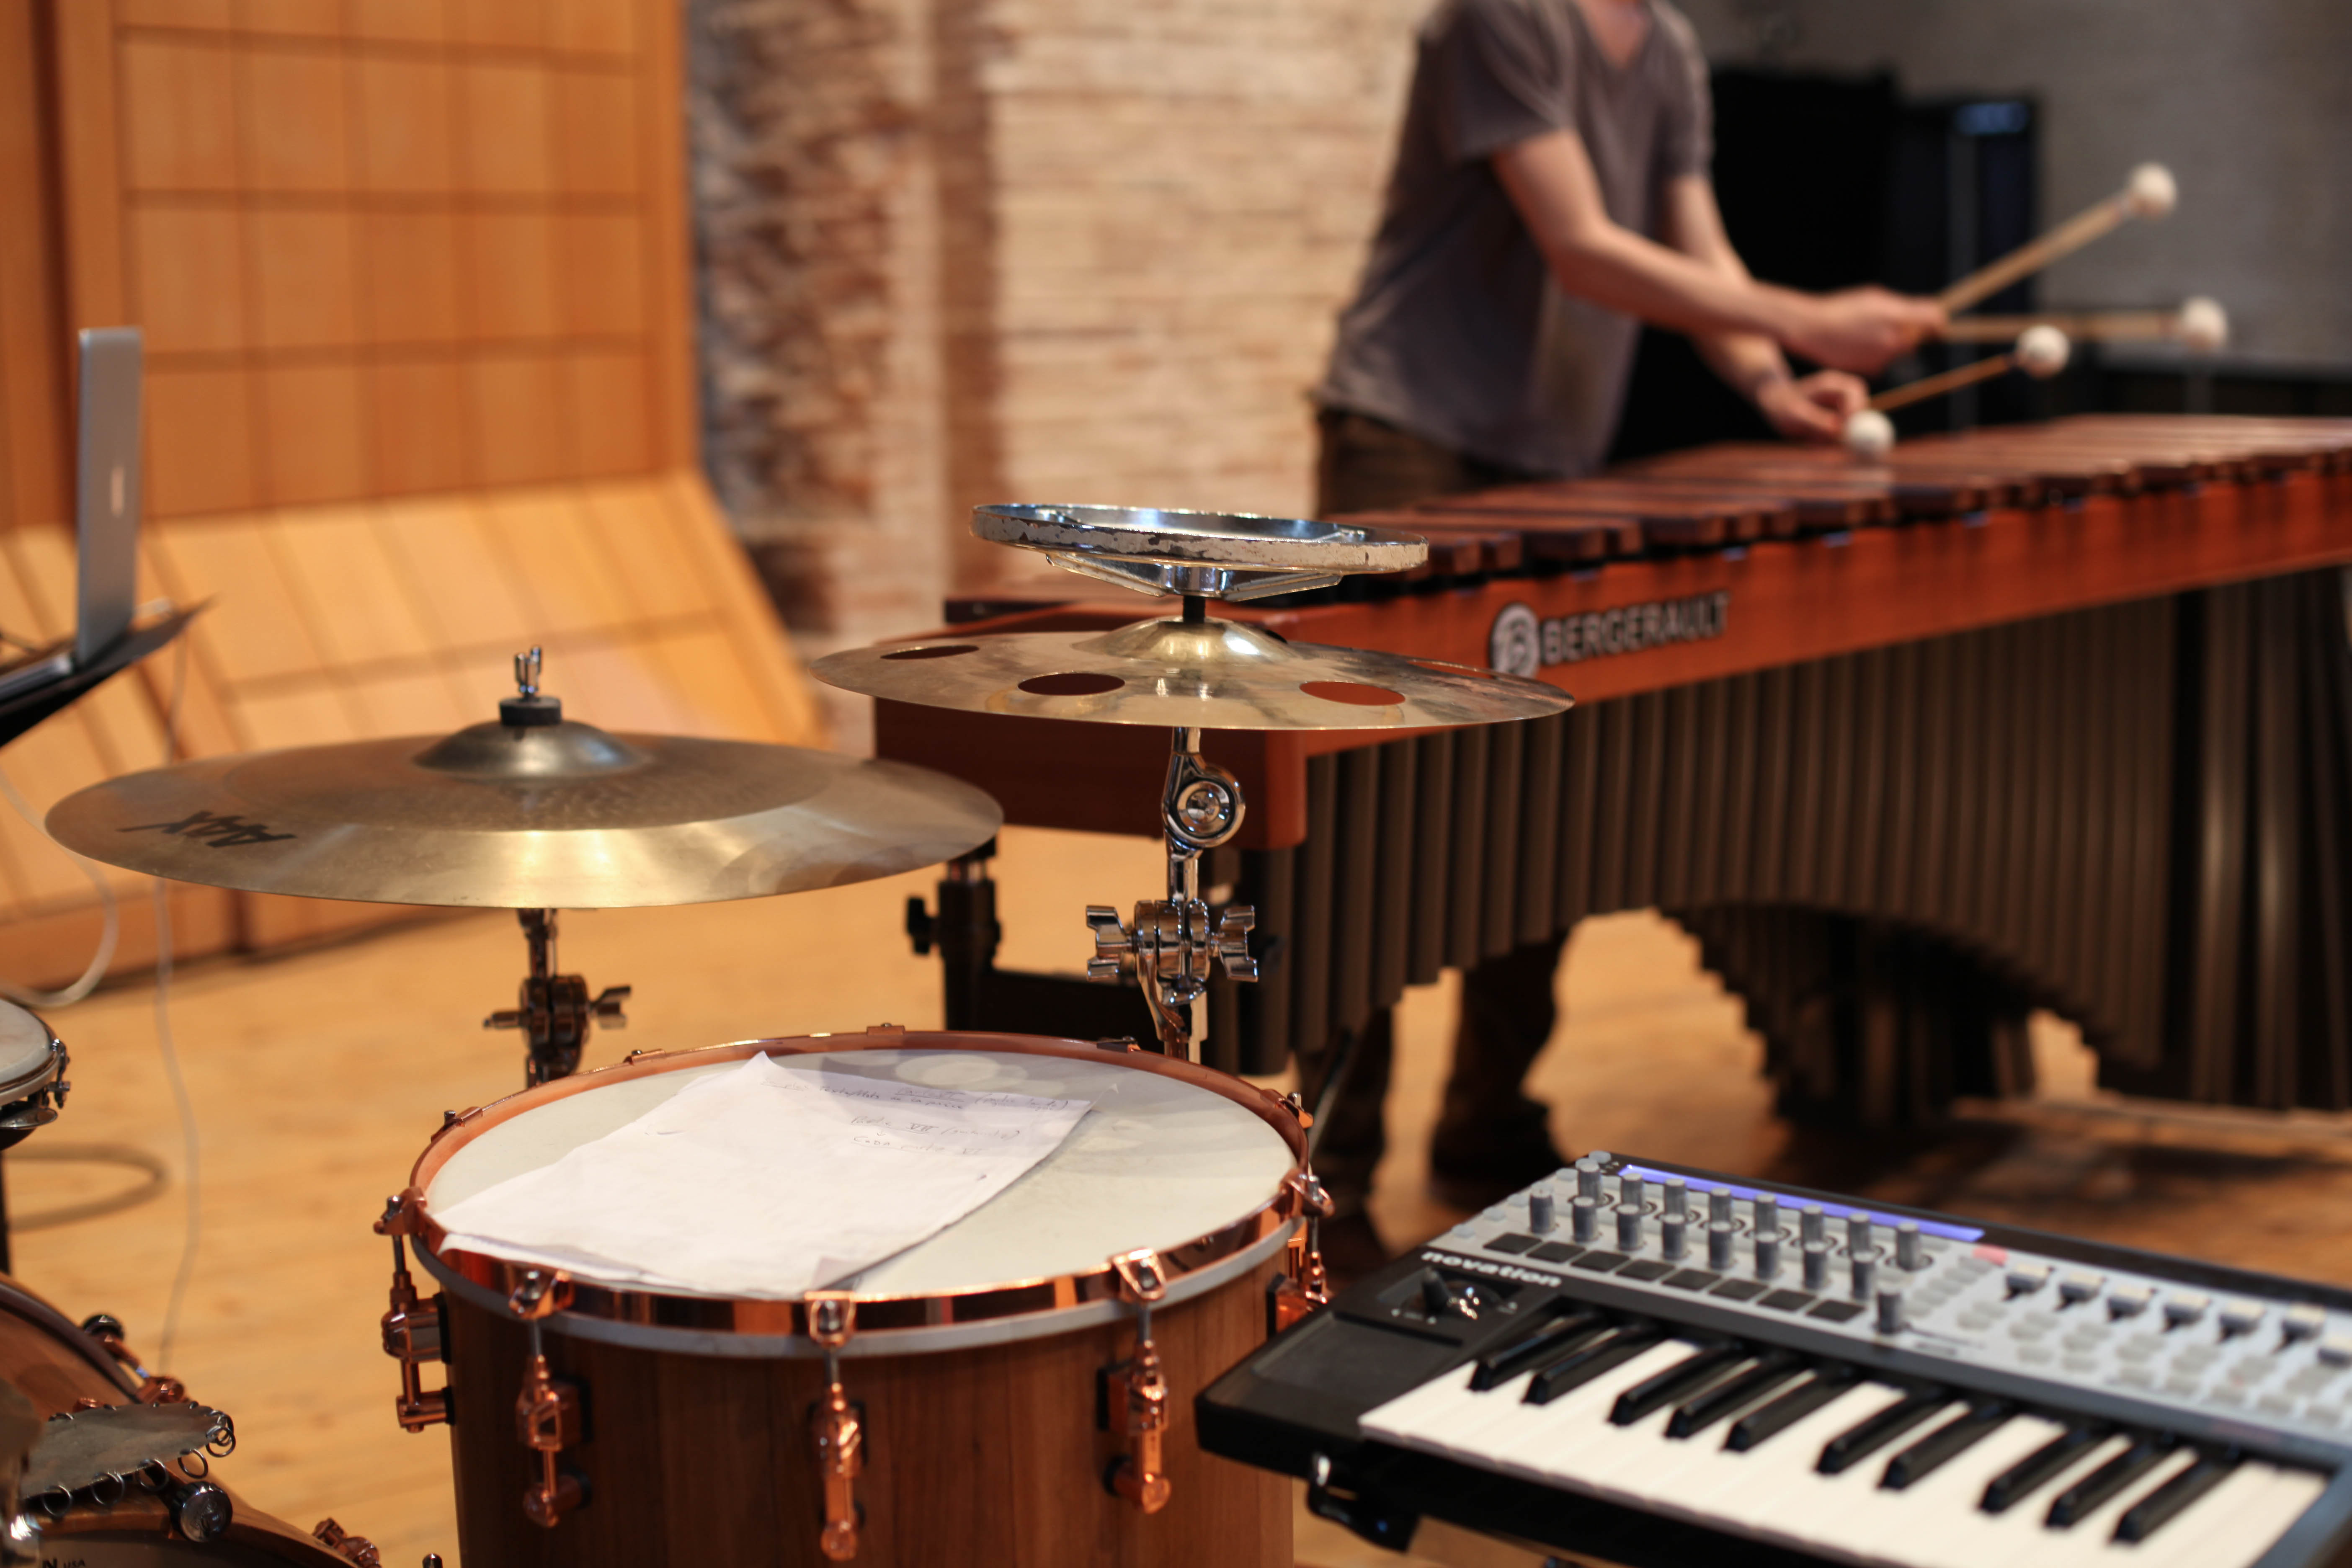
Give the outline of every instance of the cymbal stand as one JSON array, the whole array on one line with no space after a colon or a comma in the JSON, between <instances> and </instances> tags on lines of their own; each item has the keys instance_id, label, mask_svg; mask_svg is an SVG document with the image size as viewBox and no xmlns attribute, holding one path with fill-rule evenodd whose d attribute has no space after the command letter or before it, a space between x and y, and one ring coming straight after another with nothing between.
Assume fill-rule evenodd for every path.
<instances>
[{"instance_id":1,"label":"cymbal stand","mask_svg":"<svg viewBox=\"0 0 2352 1568\"><path fill-rule=\"evenodd\" d=\"M531 1087L570 1075L577 1069L592 1022L611 1029L626 1026L623 1006L632 994L631 985L610 986L592 997L582 975L554 973L558 920L555 910L537 909L516 911L530 945L530 974L520 985L518 1008L496 1010L483 1021L485 1029L522 1029L527 1043L526 1084Z\"/></svg>"},{"instance_id":2,"label":"cymbal stand","mask_svg":"<svg viewBox=\"0 0 2352 1568\"><path fill-rule=\"evenodd\" d=\"M1145 992L1163 1055L1193 1060L1194 1005L1205 992L1215 963L1235 981L1255 981L1259 970L1247 947L1255 910L1248 906L1229 906L1213 915L1200 895L1200 857L1231 841L1243 824L1246 806L1238 780L1201 755L1202 729L1177 727L1162 798L1162 824L1167 842L1168 898L1137 902L1127 924L1110 906L1089 906L1085 916L1096 940L1096 953L1087 965L1088 978L1110 984L1132 976ZM1206 620L1204 598L1187 594L1182 618L1194 625Z\"/></svg>"}]
</instances>

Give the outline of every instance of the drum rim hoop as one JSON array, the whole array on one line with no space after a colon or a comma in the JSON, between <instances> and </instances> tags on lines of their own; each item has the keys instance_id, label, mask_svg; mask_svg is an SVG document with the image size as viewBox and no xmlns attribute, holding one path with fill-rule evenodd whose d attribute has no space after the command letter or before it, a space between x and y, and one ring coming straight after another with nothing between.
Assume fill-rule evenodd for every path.
<instances>
[{"instance_id":1,"label":"drum rim hoop","mask_svg":"<svg viewBox=\"0 0 2352 1568\"><path fill-rule=\"evenodd\" d=\"M862 1033L758 1038L679 1051L635 1053L620 1063L539 1085L463 1112L452 1114L414 1164L404 1200L416 1217L415 1244L450 1272L505 1297L533 1267L451 1247L425 1201L425 1189L456 1152L488 1128L543 1104L603 1085L762 1054L772 1056L866 1049L959 1048L1101 1061L1171 1077L1229 1100L1255 1115L1283 1139L1291 1157L1291 1168L1271 1195L1238 1220L1159 1252L1164 1274L1171 1282L1220 1263L1288 1225L1297 1211L1307 1150L1304 1128L1283 1099L1240 1079L1198 1064L1138 1051L1115 1053L1082 1041L972 1031L911 1031L880 1026ZM856 1296L858 1333L952 1326L1034 1314L1121 1297L1118 1277L1107 1258L1098 1268L1035 1279L992 1281L959 1290ZM807 1334L805 1300L757 1300L626 1289L575 1279L564 1312L647 1326L780 1337Z\"/></svg>"}]
</instances>

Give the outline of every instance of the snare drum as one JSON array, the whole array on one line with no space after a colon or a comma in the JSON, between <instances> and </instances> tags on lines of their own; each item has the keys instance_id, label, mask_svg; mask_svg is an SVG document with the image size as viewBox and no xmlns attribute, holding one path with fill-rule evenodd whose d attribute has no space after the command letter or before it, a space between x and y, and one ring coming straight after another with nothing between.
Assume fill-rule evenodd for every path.
<instances>
[{"instance_id":1,"label":"snare drum","mask_svg":"<svg viewBox=\"0 0 2352 1568\"><path fill-rule=\"evenodd\" d=\"M65 1046L37 1016L11 1003L0 1002L0 1151L15 1145L36 1128L56 1120L69 1086L63 1080L68 1059Z\"/></svg>"},{"instance_id":2,"label":"snare drum","mask_svg":"<svg viewBox=\"0 0 2352 1568\"><path fill-rule=\"evenodd\" d=\"M62 1506L28 1499L42 1533L42 1563L97 1568L352 1568L372 1550L363 1540L345 1536L330 1520L320 1530L351 1544L348 1551L331 1550L317 1539L252 1508L232 1493L212 1501L206 1521L218 1533L202 1544L186 1537L175 1489L202 1472L201 1461L161 1486L129 1478L122 1485L74 1495ZM56 1308L5 1276L0 1276L0 1378L14 1385L44 1418L85 1408L184 1398L175 1384L162 1386L133 1373L119 1341L79 1327ZM217 1524L223 1500L229 1518L225 1527Z\"/></svg>"},{"instance_id":3,"label":"snare drum","mask_svg":"<svg viewBox=\"0 0 2352 1568\"><path fill-rule=\"evenodd\" d=\"M380 1227L394 1237L396 1274L385 1349L404 1360L403 1424L452 1423L461 1549L467 1563L801 1564L853 1559L863 1564L1290 1564L1290 1500L1286 1481L1202 1453L1194 1441L1191 1395L1262 1342L1284 1249L1311 1198L1300 1121L1284 1100L1189 1062L1051 1039L883 1029L858 1036L773 1039L631 1059L454 1116L428 1146ZM981 1091L1087 1100L1092 1107L1056 1151L994 1199L914 1247L799 1300L749 1300L616 1287L453 1248L434 1214L625 1125L688 1086L760 1051L784 1067ZM445 1293L420 1303L401 1256L404 1237ZM446 1398L425 1387L421 1367L437 1356L448 1363Z\"/></svg>"}]
</instances>

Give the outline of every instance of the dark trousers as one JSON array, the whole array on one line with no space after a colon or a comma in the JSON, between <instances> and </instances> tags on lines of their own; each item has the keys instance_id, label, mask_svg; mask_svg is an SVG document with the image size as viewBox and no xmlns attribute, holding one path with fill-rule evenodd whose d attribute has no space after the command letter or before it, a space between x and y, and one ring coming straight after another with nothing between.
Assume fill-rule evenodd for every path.
<instances>
[{"instance_id":1,"label":"dark trousers","mask_svg":"<svg viewBox=\"0 0 2352 1568\"><path fill-rule=\"evenodd\" d=\"M1486 1165L1496 1153L1543 1146L1546 1108L1524 1097L1519 1086L1557 1021L1553 986L1564 937L1523 947L1465 971L1451 1069L1432 1149L1433 1170ZM1318 515L1396 509L1433 497L1522 481L1536 477L1464 456L1367 416L1327 408L1319 416ZM1353 1041L1332 1040L1300 1059L1301 1080L1309 1105L1320 1097L1334 1068L1344 1064L1344 1075L1318 1128L1316 1168L1343 1215L1360 1211L1385 1146L1384 1103L1392 1071L1392 1011L1381 1008Z\"/></svg>"}]
</instances>

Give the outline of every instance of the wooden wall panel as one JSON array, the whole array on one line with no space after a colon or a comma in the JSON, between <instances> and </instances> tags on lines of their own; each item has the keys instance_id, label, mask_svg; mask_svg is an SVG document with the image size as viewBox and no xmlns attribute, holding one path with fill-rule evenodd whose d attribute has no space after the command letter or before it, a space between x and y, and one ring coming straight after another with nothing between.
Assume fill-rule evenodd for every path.
<instances>
[{"instance_id":1,"label":"wooden wall panel","mask_svg":"<svg viewBox=\"0 0 2352 1568\"><path fill-rule=\"evenodd\" d=\"M549 684L578 715L614 727L817 742L822 721L775 616L697 472L677 10L666 0L0 0L0 449L10 460L0 502L0 631L46 622L35 601L69 602L66 443L71 328L135 322L148 332L148 536L157 593L215 602L189 635L183 735L187 754L446 730L491 715L515 651L544 645ZM12 748L0 763L38 771L49 798L159 754L169 661L151 666ZM89 902L72 864L0 811L0 923L8 940ZM190 910L191 928L262 946L327 933L400 911L244 898Z\"/></svg>"}]
</instances>

